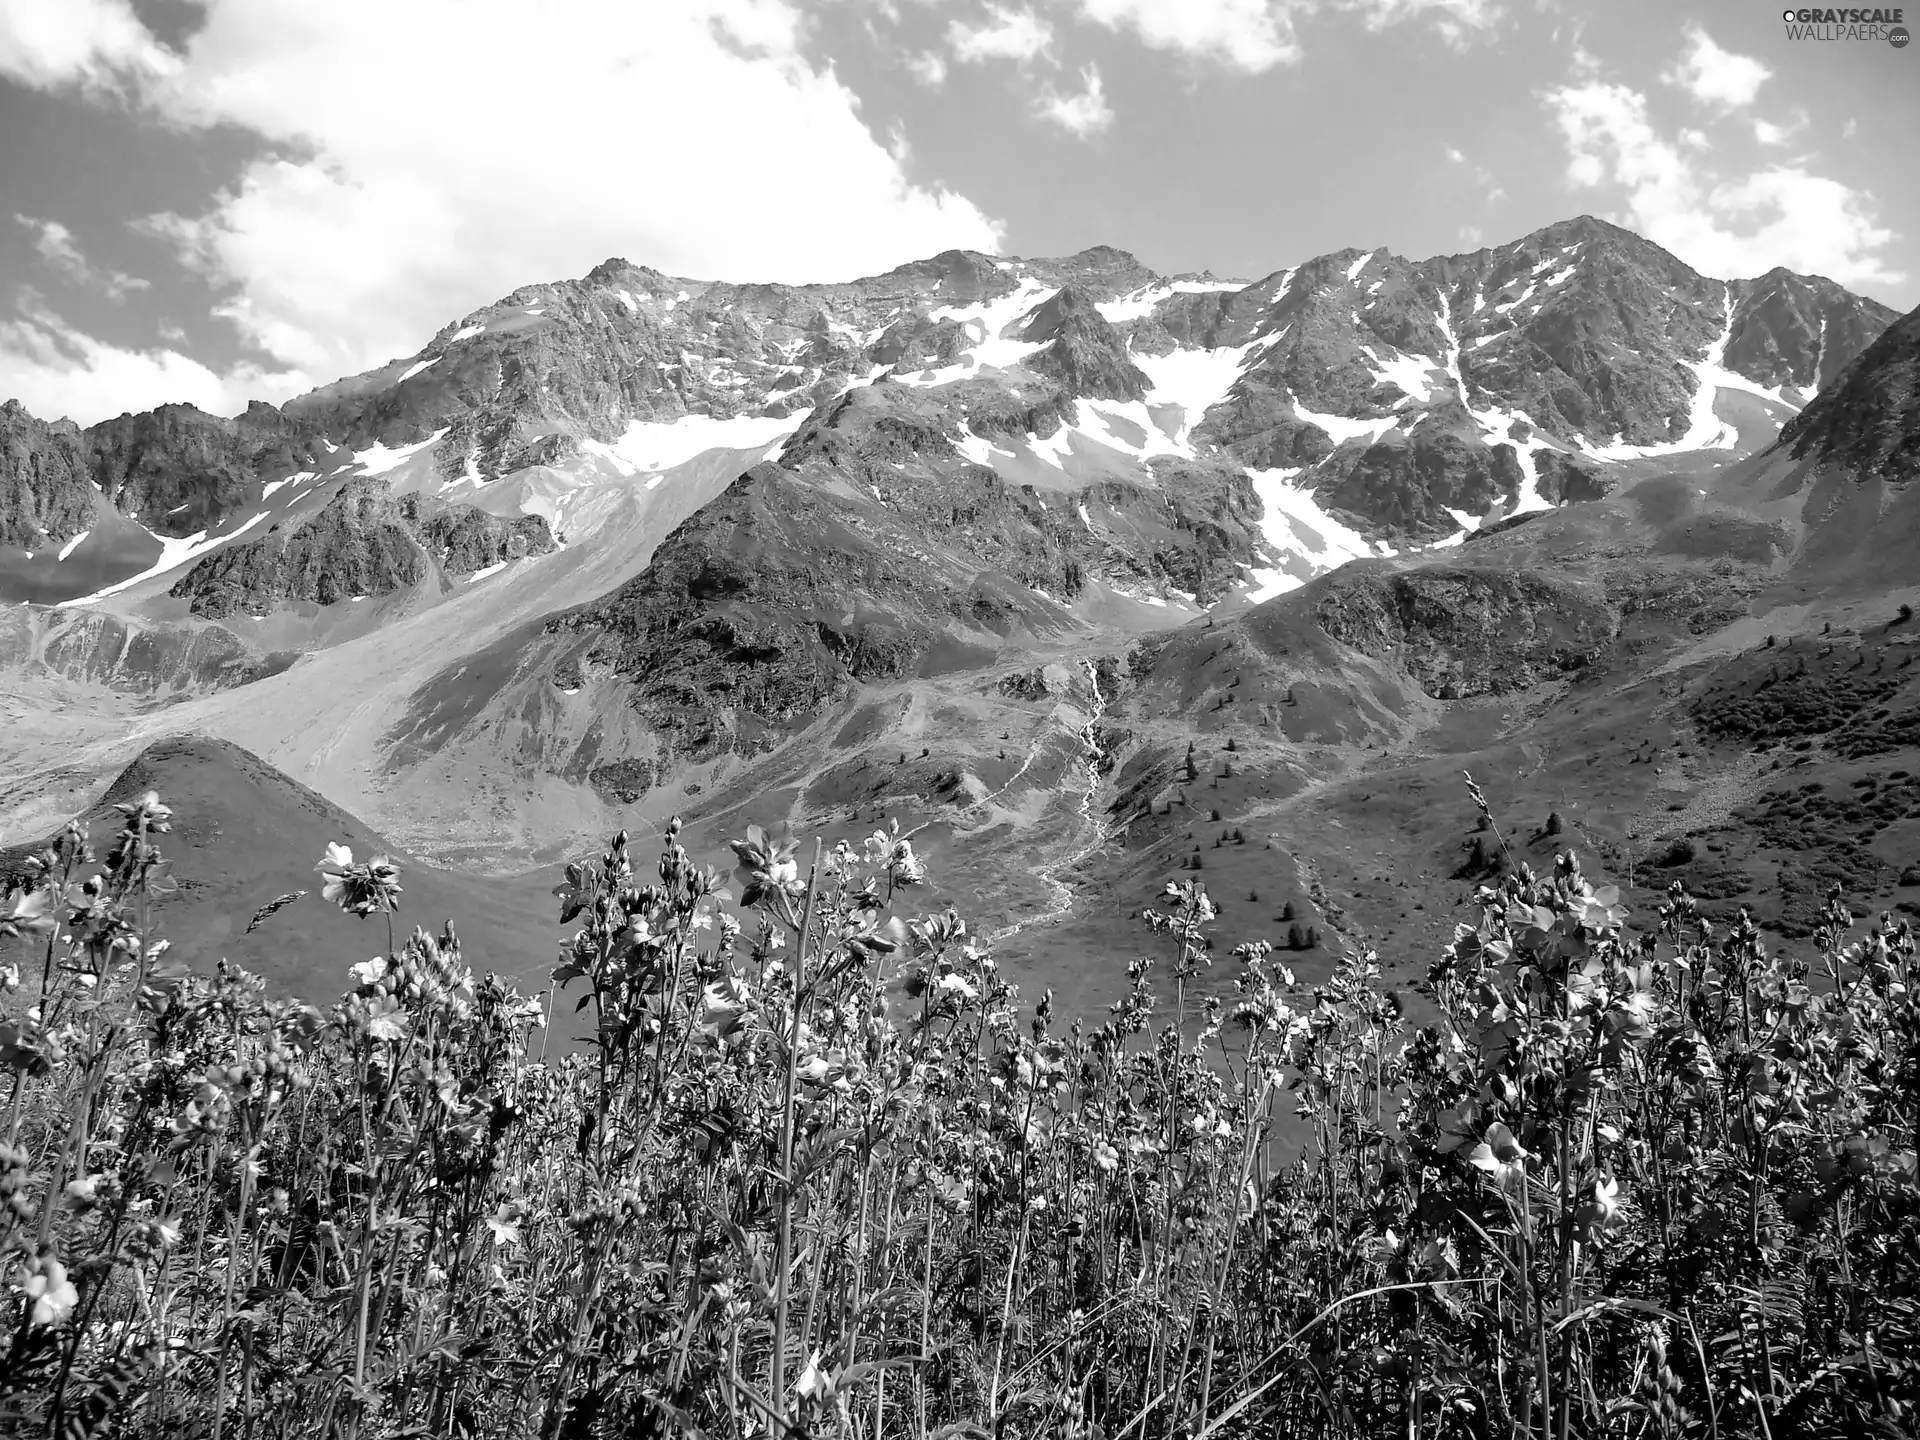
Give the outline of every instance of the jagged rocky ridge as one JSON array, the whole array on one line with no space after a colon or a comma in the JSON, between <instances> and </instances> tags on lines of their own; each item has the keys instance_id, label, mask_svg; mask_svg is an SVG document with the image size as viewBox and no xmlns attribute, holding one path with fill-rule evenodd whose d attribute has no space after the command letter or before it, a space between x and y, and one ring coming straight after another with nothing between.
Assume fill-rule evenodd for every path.
<instances>
[{"instance_id":1,"label":"jagged rocky ridge","mask_svg":"<svg viewBox=\"0 0 1920 1440\"><path fill-rule=\"evenodd\" d=\"M70 539L93 524L95 489L108 504L160 536L183 537L209 529L259 495L264 484L319 462L320 429L258 401L234 420L211 416L187 404L167 405L143 414L128 414L82 429L68 421L43 422L10 400L0 404L0 544L29 550Z\"/></svg>"},{"instance_id":2,"label":"jagged rocky ridge","mask_svg":"<svg viewBox=\"0 0 1920 1440\"><path fill-rule=\"evenodd\" d=\"M261 539L232 544L202 559L169 590L172 597L190 599L191 613L216 620L238 613L261 613L279 601L301 601L323 605L389 593L421 582L436 565L447 575L466 575L506 561L553 550L553 540L545 520L535 514L506 520L466 505L453 505L416 494L397 495L377 476L347 482L316 515L283 531L277 526Z\"/></svg>"},{"instance_id":3,"label":"jagged rocky ridge","mask_svg":"<svg viewBox=\"0 0 1920 1440\"><path fill-rule=\"evenodd\" d=\"M721 445L789 441L785 463L831 464L875 449L878 425L895 464L944 470L973 465L1062 498L1108 480L1159 489L1165 461L1251 473L1259 499L1257 571L1303 578L1380 543L1431 543L1507 513L1604 495L1621 465L1675 450L1752 449L1846 367L1894 317L1885 308L1823 280L1777 270L1751 281L1713 281L1631 232L1583 216L1496 248L1413 263L1384 251L1345 250L1251 282L1157 275L1124 252L1102 247L1056 260L1015 260L954 251L868 279L832 285L741 285L685 280L615 258L578 280L526 287L444 328L416 355L229 422L178 405L81 430L0 411L0 544L44 548L85 531L98 495L161 537L212 533L244 516L272 482L299 471L351 479L362 457L425 444L441 485L474 493L506 476L602 464L631 475L649 469L652 440L697 416ZM1758 419L1737 437L1713 415L1715 388L1732 387ZM873 487L872 465L858 462L844 479ZM860 434L836 451L822 429Z\"/></svg>"},{"instance_id":4,"label":"jagged rocky ridge","mask_svg":"<svg viewBox=\"0 0 1920 1440\"><path fill-rule=\"evenodd\" d=\"M1823 462L1845 465L1861 477L1872 476L1894 483L1908 482L1920 474L1920 311L1915 311L1893 324L1846 368L1835 385L1784 427L1780 441L1796 458L1811 456Z\"/></svg>"}]
</instances>

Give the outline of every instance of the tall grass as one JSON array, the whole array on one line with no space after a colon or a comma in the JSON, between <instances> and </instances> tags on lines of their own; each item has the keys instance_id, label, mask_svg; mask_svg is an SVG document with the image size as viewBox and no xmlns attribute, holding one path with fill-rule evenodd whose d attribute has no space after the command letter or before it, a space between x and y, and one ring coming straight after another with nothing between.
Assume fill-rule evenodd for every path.
<instances>
[{"instance_id":1,"label":"tall grass","mask_svg":"<svg viewBox=\"0 0 1920 1440\"><path fill-rule=\"evenodd\" d=\"M959 915L899 913L924 864L895 833L807 854L753 831L735 846L745 930L714 904L728 878L693 862L671 826L656 866L640 874L624 834L557 888L570 940L555 983L590 1022L589 1044L539 1060L541 1005L469 970L454 933L395 935L329 1012L280 1000L224 961L197 973L148 940L169 810L153 795L129 806L104 862L72 826L5 905L0 1271L6 1278L0 1429L8 1434L245 1437L752 1435L853 1437L1580 1436L1911 1435L1920 1394L1920 1199L1914 1154L1920 1047L1913 936L1886 917L1863 931L1834 894L1807 958L1775 956L1749 922L1710 928L1680 888L1639 928L1563 854L1546 876L1509 864L1430 971L1440 1022L1409 1034L1369 952L1344 955L1327 984L1305 992L1264 943L1211 955L1212 904L1197 877L1171 884L1148 922L1159 956L1128 961L1132 989L1100 1026L1060 1022L1046 997L1025 1011ZM350 916L394 915L403 876L330 848L325 896ZM1194 980L1211 963L1233 966L1237 1001L1194 1000ZM343 918L342 949L369 932Z\"/></svg>"}]
</instances>

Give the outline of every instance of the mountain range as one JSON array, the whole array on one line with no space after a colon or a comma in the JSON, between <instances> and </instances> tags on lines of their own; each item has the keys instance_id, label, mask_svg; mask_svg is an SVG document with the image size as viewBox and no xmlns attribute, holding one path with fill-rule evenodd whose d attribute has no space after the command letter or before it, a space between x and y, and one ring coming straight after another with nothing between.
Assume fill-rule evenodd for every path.
<instances>
[{"instance_id":1,"label":"mountain range","mask_svg":"<svg viewBox=\"0 0 1920 1440\"><path fill-rule=\"evenodd\" d=\"M446 326L414 356L228 420L177 405L84 428L0 408L0 658L7 674L0 842L26 842L91 805L148 747L227 775L205 793L235 814L302 785L438 874L495 877L493 895L618 830L681 814L710 849L749 820L839 834L900 817L935 859L932 902L962 902L1040 982L1089 1007L1125 981L1100 959L1130 944L1123 923L1174 867L1204 868L1232 937L1266 934L1284 911L1410 968L1444 926L1475 852L1456 772L1468 767L1523 812L1536 851L1573 840L1628 883L1679 877L1790 930L1835 873L1896 904L1920 826L1908 813L1912 630L1893 607L1914 598L1917 323L1817 276L1709 279L1630 231L1583 216L1497 248L1411 263L1385 251L1343 250L1252 281L1157 274L1113 248L1042 261L952 252L865 280L821 286L703 283L610 259L579 280L529 286ZM258 884L286 886L316 858L288 849Z\"/></svg>"}]
</instances>

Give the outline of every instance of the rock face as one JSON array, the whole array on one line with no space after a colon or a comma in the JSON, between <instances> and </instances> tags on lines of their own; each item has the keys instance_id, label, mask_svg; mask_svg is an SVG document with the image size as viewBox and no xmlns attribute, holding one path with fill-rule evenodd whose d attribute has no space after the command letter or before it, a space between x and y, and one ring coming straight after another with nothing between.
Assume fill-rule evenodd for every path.
<instances>
[{"instance_id":1,"label":"rock face","mask_svg":"<svg viewBox=\"0 0 1920 1440\"><path fill-rule=\"evenodd\" d=\"M1727 367L1764 385L1792 386L1807 391L1826 390L1885 327L1890 315L1877 306L1862 306L1859 298L1824 277L1804 277L1778 267L1756 280L1736 282L1735 316L1726 351Z\"/></svg>"},{"instance_id":2,"label":"rock face","mask_svg":"<svg viewBox=\"0 0 1920 1440\"><path fill-rule=\"evenodd\" d=\"M957 559L951 548L927 540L921 530L775 466L761 464L666 539L644 572L599 603L555 618L546 628L590 636L584 663L609 669L632 683L635 706L671 749L698 759L723 751L750 753L766 748L846 694L852 683L908 678L983 656L1016 630L1039 632L1064 628L1065 613L1021 584ZM983 471L970 497L954 496L962 525L982 534L1005 525L1024 500Z\"/></svg>"},{"instance_id":3,"label":"rock face","mask_svg":"<svg viewBox=\"0 0 1920 1440\"><path fill-rule=\"evenodd\" d=\"M1315 618L1328 636L1375 658L1394 657L1433 696L1449 699L1507 693L1582 665L1616 634L1619 617L1601 592L1528 570L1429 567L1387 575L1367 574L1331 581L1319 599Z\"/></svg>"},{"instance_id":4,"label":"rock face","mask_svg":"<svg viewBox=\"0 0 1920 1440\"><path fill-rule=\"evenodd\" d=\"M1898 484L1920 476L1920 310L1915 310L1886 330L1841 373L1836 382L1783 428L1779 443L1795 456L1848 466L1861 476L1873 476Z\"/></svg>"},{"instance_id":5,"label":"rock face","mask_svg":"<svg viewBox=\"0 0 1920 1440\"><path fill-rule=\"evenodd\" d=\"M49 423L37 420L11 399L0 405L0 545L30 550L60 542L88 528L94 511L82 433L70 422Z\"/></svg>"},{"instance_id":6,"label":"rock face","mask_svg":"<svg viewBox=\"0 0 1920 1440\"><path fill-rule=\"evenodd\" d=\"M318 463L315 430L258 401L232 421L210 416L188 405L167 405L141 415L124 415L89 428L85 433L91 478L120 512L138 518L156 535L183 537L212 529L255 497L264 483Z\"/></svg>"},{"instance_id":7,"label":"rock face","mask_svg":"<svg viewBox=\"0 0 1920 1440\"><path fill-rule=\"evenodd\" d=\"M1101 315L1091 294L1079 285L1067 285L1038 307L1022 332L1023 340L1046 347L1027 362L1032 371L1057 383L1068 397L1084 396L1126 401L1143 399L1152 384L1146 375L1131 361L1121 334Z\"/></svg>"},{"instance_id":8,"label":"rock face","mask_svg":"<svg viewBox=\"0 0 1920 1440\"><path fill-rule=\"evenodd\" d=\"M302 601L323 605L388 593L421 582L436 562L448 573L469 573L506 560L549 551L554 547L544 519L534 515L507 521L466 506L447 506L414 494L396 496L378 477L350 481L313 517L283 532L276 528L262 539L228 546L198 562L169 592L175 597L191 599L191 613L209 618L263 612L280 601Z\"/></svg>"},{"instance_id":9,"label":"rock face","mask_svg":"<svg viewBox=\"0 0 1920 1440\"><path fill-rule=\"evenodd\" d=\"M220 626L193 622L141 626L93 609L61 610L6 607L0 611L0 666L29 671L37 667L70 680L105 686L140 697L166 699L247 684L285 670L299 658L295 651L261 652Z\"/></svg>"},{"instance_id":10,"label":"rock face","mask_svg":"<svg viewBox=\"0 0 1920 1440\"><path fill-rule=\"evenodd\" d=\"M94 486L112 507L141 521L154 535L181 538L214 528L258 495L263 483L316 463L316 431L259 402L235 420L212 417L188 405L167 405L139 415L125 415L82 430L67 421L49 425L31 418L15 401L0 405L0 544L29 549L62 542L89 528L94 517Z\"/></svg>"}]
</instances>

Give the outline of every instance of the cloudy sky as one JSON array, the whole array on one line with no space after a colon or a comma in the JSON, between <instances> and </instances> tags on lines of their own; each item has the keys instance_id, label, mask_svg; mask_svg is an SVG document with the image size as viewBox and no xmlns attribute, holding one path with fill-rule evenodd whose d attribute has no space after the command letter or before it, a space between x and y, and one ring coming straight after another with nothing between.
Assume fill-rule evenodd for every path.
<instances>
[{"instance_id":1,"label":"cloudy sky","mask_svg":"<svg viewBox=\"0 0 1920 1440\"><path fill-rule=\"evenodd\" d=\"M1690 7L1626 0L1583 14L1551 0L90 0L0 0L0 398L85 422L178 399L226 414L415 352L440 326L522 284L582 274L610 254L696 278L800 281L851 278L955 246L1038 256L1112 243L1162 271L1258 277L1330 249L1384 246L1414 258L1496 244L1583 211L1635 228L1711 276L1744 278L1778 265L1826 275L1905 311L1920 302L1920 198L1910 140L1920 129L1920 46L1789 41L1778 9L1747 0Z\"/></svg>"}]
</instances>

